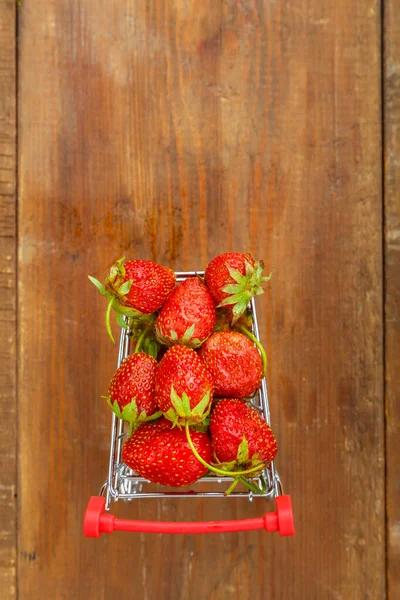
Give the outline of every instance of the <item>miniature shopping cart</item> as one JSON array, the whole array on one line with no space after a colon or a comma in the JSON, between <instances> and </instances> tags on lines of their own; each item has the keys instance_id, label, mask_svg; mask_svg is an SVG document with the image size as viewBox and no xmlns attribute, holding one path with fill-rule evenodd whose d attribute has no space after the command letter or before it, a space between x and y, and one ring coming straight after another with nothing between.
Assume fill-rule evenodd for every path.
<instances>
[{"instance_id":1,"label":"miniature shopping cart","mask_svg":"<svg viewBox=\"0 0 400 600\"><path fill-rule=\"evenodd\" d=\"M110 451L108 476L100 491L100 495L91 497L84 518L84 534L88 537L98 537L103 533L111 533L115 531L123 531L157 533L198 533L229 532L264 529L270 532L279 531L281 536L294 536L294 524L290 495L283 495L282 484L273 461L261 472L250 480L258 492L248 489L232 491L227 497L223 486L234 478L226 477L204 476L187 490L169 491L140 477L123 463L121 457L122 447L127 435L125 423L113 413L112 418ZM117 519L109 512L111 503L119 500L134 501L145 498L172 498L190 498L192 502L197 498L233 498L251 501L256 498L275 499L277 512L268 512L261 517L238 520L200 522L167 522ZM248 404L263 414L266 421L270 426L270 414L266 380L264 376L259 391L251 398L247 399ZM129 329L121 329L118 362L118 367L129 356L131 335ZM254 297L248 306L252 316L253 333L259 341L259 332ZM203 274L203 272L176 272L177 281Z\"/></svg>"}]
</instances>

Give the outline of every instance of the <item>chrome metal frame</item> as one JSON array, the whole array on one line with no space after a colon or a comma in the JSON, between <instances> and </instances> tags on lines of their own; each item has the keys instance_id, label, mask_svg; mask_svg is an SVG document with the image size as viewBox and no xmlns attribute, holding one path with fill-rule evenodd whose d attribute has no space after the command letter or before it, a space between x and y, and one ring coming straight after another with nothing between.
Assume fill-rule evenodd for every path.
<instances>
[{"instance_id":1,"label":"chrome metal frame","mask_svg":"<svg viewBox=\"0 0 400 600\"><path fill-rule=\"evenodd\" d=\"M244 497L251 501L255 498L273 498L283 494L282 484L273 462L257 477L250 480L261 488L263 478L267 488L261 493L255 493L250 490L242 491L234 491L228 496L224 495L225 488L221 491L221 485L234 480L230 477L219 478L214 476L205 476L191 486L189 491L152 491L155 485L136 474L122 462L121 455L123 439L127 434L124 422L112 414L110 450L108 476L100 491L100 495L106 495L106 511L110 508L111 501L123 500L128 501L138 498L164 498L168 497L191 498L205 497L214 498L231 498ZM260 388L253 397L247 399L248 404L262 413L267 423L271 425L267 386L266 380L264 376ZM130 331L122 328L119 345L118 366L129 356L130 342ZM254 297L249 304L253 319L253 333L259 340L259 330ZM175 272L178 283L189 277L204 276L204 271L191 271L189 272ZM209 491L197 489L206 483Z\"/></svg>"}]
</instances>

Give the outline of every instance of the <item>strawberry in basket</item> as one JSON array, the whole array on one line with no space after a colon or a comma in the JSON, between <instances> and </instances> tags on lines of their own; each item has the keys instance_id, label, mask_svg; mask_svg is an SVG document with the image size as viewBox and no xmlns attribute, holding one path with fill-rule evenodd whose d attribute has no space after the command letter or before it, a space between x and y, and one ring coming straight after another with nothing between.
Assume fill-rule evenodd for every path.
<instances>
[{"instance_id":1,"label":"strawberry in basket","mask_svg":"<svg viewBox=\"0 0 400 600\"><path fill-rule=\"evenodd\" d=\"M194 350L184 346L177 345L169 349L160 361L156 376L156 384L155 388L157 402L165 417L175 424L182 425L186 423L195 424L203 422L209 413L213 394L213 381L208 370Z\"/></svg>"},{"instance_id":2,"label":"strawberry in basket","mask_svg":"<svg viewBox=\"0 0 400 600\"><path fill-rule=\"evenodd\" d=\"M111 309L115 310L117 321L121 327L127 327L121 315L133 318L142 318L153 313L161 307L174 287L176 280L174 272L170 269L148 260L134 260L123 263L125 258L121 258L112 266L104 286L94 277L89 276L90 281L97 287L101 294L108 299L108 305L106 313L106 327L111 339L115 344L110 325L110 313Z\"/></svg>"},{"instance_id":3,"label":"strawberry in basket","mask_svg":"<svg viewBox=\"0 0 400 600\"><path fill-rule=\"evenodd\" d=\"M212 442L213 454L220 463L224 463L231 468L242 467L246 469L259 465L261 470L276 457L278 447L272 430L259 412L238 399L224 399L218 402L212 413L210 421L210 431Z\"/></svg>"},{"instance_id":4,"label":"strawberry in basket","mask_svg":"<svg viewBox=\"0 0 400 600\"><path fill-rule=\"evenodd\" d=\"M136 473L154 483L170 486L179 487L190 485L206 474L207 469L194 455L186 439L185 431L173 427L172 422L163 418L152 424L142 424L125 444L122 451L122 458L126 465L133 469ZM191 436L192 442L201 458L208 462L211 457L211 444L209 436L205 433L193 431Z\"/></svg>"},{"instance_id":5,"label":"strawberry in basket","mask_svg":"<svg viewBox=\"0 0 400 600\"><path fill-rule=\"evenodd\" d=\"M157 318L155 326L157 338L161 343L170 346L177 344L185 345L192 348L198 348L212 332L216 321L216 313L213 298L204 283L197 277L189 278L178 284L176 288L172 291L162 308Z\"/></svg>"},{"instance_id":6,"label":"strawberry in basket","mask_svg":"<svg viewBox=\"0 0 400 600\"><path fill-rule=\"evenodd\" d=\"M264 374L263 361L257 349L251 340L243 334L236 331L223 331L212 334L199 349L199 356L210 372L214 383L214 396L219 397L228 397L243 398L251 395L258 389Z\"/></svg>"},{"instance_id":7,"label":"strawberry in basket","mask_svg":"<svg viewBox=\"0 0 400 600\"><path fill-rule=\"evenodd\" d=\"M152 420L162 416L155 399L155 382L157 366L157 361L150 355L143 353L136 353L129 356L120 366L111 380L108 393L107 402L118 418L120 418L128 422L132 431L134 426L145 421Z\"/></svg>"},{"instance_id":8,"label":"strawberry in basket","mask_svg":"<svg viewBox=\"0 0 400 600\"><path fill-rule=\"evenodd\" d=\"M262 276L264 265L262 261L255 261L249 254L245 254L233 252L230 252L219 255L211 260L206 269L205 274L205 281L215 301L219 307L227 307L231 310L232 325L243 315L250 300L256 295L264 293L263 284L270 280L272 273L266 277Z\"/></svg>"}]
</instances>

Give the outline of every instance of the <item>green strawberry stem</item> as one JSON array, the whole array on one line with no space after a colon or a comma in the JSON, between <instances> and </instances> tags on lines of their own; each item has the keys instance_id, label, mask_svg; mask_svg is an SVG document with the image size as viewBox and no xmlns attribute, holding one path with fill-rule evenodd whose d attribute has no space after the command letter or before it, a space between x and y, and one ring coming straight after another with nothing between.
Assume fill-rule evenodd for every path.
<instances>
[{"instance_id":1,"label":"green strawberry stem","mask_svg":"<svg viewBox=\"0 0 400 600\"><path fill-rule=\"evenodd\" d=\"M249 474L253 474L258 471L260 471L260 467L263 467L262 462L257 466L247 470L239 471L230 471L219 469L209 464L200 456L195 447L193 443L190 434L189 427L189 423L190 422L186 421L185 426L185 431L188 443L192 451L195 456L199 461L204 466L209 470L219 475L226 476L241 476Z\"/></svg>"},{"instance_id":2,"label":"green strawberry stem","mask_svg":"<svg viewBox=\"0 0 400 600\"><path fill-rule=\"evenodd\" d=\"M248 337L257 347L261 355L263 366L264 376L266 375L267 367L267 358L266 353L262 345L254 335L244 327L236 325L235 328Z\"/></svg>"},{"instance_id":3,"label":"green strawberry stem","mask_svg":"<svg viewBox=\"0 0 400 600\"><path fill-rule=\"evenodd\" d=\"M242 478L236 477L232 483L229 487L225 492L224 494L225 496L230 495L230 493L234 490L238 483L241 479Z\"/></svg>"},{"instance_id":4,"label":"green strawberry stem","mask_svg":"<svg viewBox=\"0 0 400 600\"><path fill-rule=\"evenodd\" d=\"M242 477L238 477L239 481L252 491L258 494L263 493L263 490L261 490L257 487L252 484L252 483L248 481L244 478Z\"/></svg>"},{"instance_id":5,"label":"green strawberry stem","mask_svg":"<svg viewBox=\"0 0 400 600\"><path fill-rule=\"evenodd\" d=\"M236 486L239 482L252 491L258 494L263 493L263 490L261 490L243 477L236 477L229 488L226 491L224 495L228 495L234 490Z\"/></svg>"},{"instance_id":6,"label":"green strawberry stem","mask_svg":"<svg viewBox=\"0 0 400 600\"><path fill-rule=\"evenodd\" d=\"M111 309L112 309L115 298L111 297L108 304L105 317L106 327L108 334L112 342L115 344L115 341L112 332L110 322L110 317Z\"/></svg>"},{"instance_id":7,"label":"green strawberry stem","mask_svg":"<svg viewBox=\"0 0 400 600\"><path fill-rule=\"evenodd\" d=\"M140 350L143 342L148 332L148 331L147 327L141 334L138 339L135 347L134 354L139 353Z\"/></svg>"}]
</instances>

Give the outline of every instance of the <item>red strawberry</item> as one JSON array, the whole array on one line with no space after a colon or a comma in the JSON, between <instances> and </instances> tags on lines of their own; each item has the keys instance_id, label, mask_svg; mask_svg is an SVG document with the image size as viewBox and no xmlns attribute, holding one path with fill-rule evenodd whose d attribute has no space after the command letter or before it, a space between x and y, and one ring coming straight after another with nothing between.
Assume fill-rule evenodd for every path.
<instances>
[{"instance_id":1,"label":"red strawberry","mask_svg":"<svg viewBox=\"0 0 400 600\"><path fill-rule=\"evenodd\" d=\"M262 277L264 266L262 261L255 262L249 254L244 254L231 252L219 255L212 260L208 265L205 272L205 281L216 303L220 306L227 306L231 307L233 316L232 323L235 323L238 318L243 314L251 298L264 292L262 284L270 279L272 273L267 277Z\"/></svg>"},{"instance_id":2,"label":"red strawberry","mask_svg":"<svg viewBox=\"0 0 400 600\"><path fill-rule=\"evenodd\" d=\"M118 417L123 419L131 424L131 427L136 423L154 419L160 417L161 413L155 400L155 382L157 366L157 361L150 355L143 353L131 354L123 363L122 363L111 380L109 388L107 401L109 405Z\"/></svg>"},{"instance_id":3,"label":"red strawberry","mask_svg":"<svg viewBox=\"0 0 400 600\"><path fill-rule=\"evenodd\" d=\"M171 293L162 308L156 320L156 334L160 342L166 345L182 344L196 349L211 333L215 324L216 316L214 301L206 286L199 278L193 277L181 282Z\"/></svg>"},{"instance_id":4,"label":"red strawberry","mask_svg":"<svg viewBox=\"0 0 400 600\"><path fill-rule=\"evenodd\" d=\"M214 382L214 396L219 397L229 397L243 398L252 394L259 386L263 377L263 363L258 351L251 341L243 334L233 331L223 331L212 334L202 346L198 354L210 372Z\"/></svg>"},{"instance_id":5,"label":"red strawberry","mask_svg":"<svg viewBox=\"0 0 400 600\"><path fill-rule=\"evenodd\" d=\"M236 465L241 465L249 468L261 461L263 467L275 459L278 447L272 430L258 411L246 405L243 401L236 399L224 399L218 402L211 415L210 428L212 443L213 454L220 462L229 463L235 461Z\"/></svg>"},{"instance_id":6,"label":"red strawberry","mask_svg":"<svg viewBox=\"0 0 400 600\"><path fill-rule=\"evenodd\" d=\"M106 316L106 324L110 337L114 342L109 323L109 315L112 307L117 313L117 320L122 327L126 327L120 315L131 317L139 317L150 314L161 307L175 285L175 275L172 270L148 260L135 260L124 263L124 257L113 265L103 287L101 283L89 275L90 280L109 301Z\"/></svg>"},{"instance_id":7,"label":"red strawberry","mask_svg":"<svg viewBox=\"0 0 400 600\"><path fill-rule=\"evenodd\" d=\"M187 420L191 424L203 422L211 408L213 382L210 374L194 350L187 347L178 345L169 349L160 361L156 377L156 397L158 405L166 417L174 423L184 424Z\"/></svg>"},{"instance_id":8,"label":"red strawberry","mask_svg":"<svg viewBox=\"0 0 400 600\"><path fill-rule=\"evenodd\" d=\"M152 482L164 485L179 487L190 485L206 474L207 470L193 454L188 444L184 430L174 428L171 422L163 418L155 423L142 425L134 432L132 436L125 444L122 451L122 459L128 467L132 469L138 474ZM210 439L206 433L191 431L191 437L194 445L201 458L207 462L211 460L211 444Z\"/></svg>"}]
</instances>

